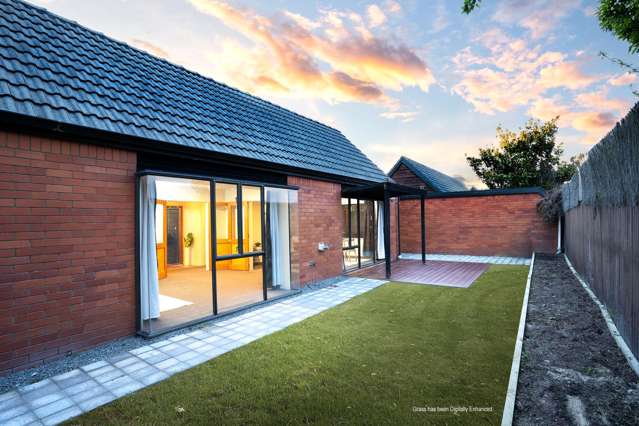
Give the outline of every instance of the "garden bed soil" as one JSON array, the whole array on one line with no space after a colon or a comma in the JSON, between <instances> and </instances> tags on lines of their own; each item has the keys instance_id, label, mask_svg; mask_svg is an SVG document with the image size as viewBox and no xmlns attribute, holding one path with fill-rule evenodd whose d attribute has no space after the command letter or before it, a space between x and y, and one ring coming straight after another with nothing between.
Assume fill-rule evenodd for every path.
<instances>
[{"instance_id":1,"label":"garden bed soil","mask_svg":"<svg viewBox=\"0 0 639 426\"><path fill-rule=\"evenodd\" d=\"M639 378L631 368L611 335L599 309L569 269L563 257L543 255L536 257L531 284L527 318L515 408L514 425L548 425L552 424L597 425L639 425Z\"/></svg>"}]
</instances>

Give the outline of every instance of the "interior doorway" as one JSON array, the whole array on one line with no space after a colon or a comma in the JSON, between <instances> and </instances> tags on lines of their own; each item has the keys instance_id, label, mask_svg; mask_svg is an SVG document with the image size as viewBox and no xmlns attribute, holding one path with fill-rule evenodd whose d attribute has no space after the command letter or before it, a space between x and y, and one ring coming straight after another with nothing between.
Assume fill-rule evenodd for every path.
<instances>
[{"instance_id":1,"label":"interior doorway","mask_svg":"<svg viewBox=\"0 0 639 426\"><path fill-rule=\"evenodd\" d=\"M167 263L170 265L182 265L182 246L181 242L182 228L182 220L181 207L177 206L167 206L167 218L166 222L167 226Z\"/></svg>"}]
</instances>

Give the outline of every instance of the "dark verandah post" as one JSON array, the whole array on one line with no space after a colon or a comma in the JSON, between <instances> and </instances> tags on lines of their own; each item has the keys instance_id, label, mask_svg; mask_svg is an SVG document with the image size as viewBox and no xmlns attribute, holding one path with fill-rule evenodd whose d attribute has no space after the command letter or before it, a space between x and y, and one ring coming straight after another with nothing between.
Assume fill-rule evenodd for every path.
<instances>
[{"instance_id":1,"label":"dark verandah post","mask_svg":"<svg viewBox=\"0 0 639 426\"><path fill-rule=\"evenodd\" d=\"M426 257L426 251L425 228L425 217L424 194L422 191L420 194L420 209L421 215L420 213L421 227L421 247L422 263L426 264L425 263Z\"/></svg>"}]
</instances>

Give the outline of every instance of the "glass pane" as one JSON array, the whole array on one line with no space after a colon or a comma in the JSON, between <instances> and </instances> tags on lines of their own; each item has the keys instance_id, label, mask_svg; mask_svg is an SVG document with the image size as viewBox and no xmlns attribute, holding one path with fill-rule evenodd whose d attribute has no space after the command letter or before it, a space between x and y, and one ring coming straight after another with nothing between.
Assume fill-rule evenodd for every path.
<instances>
[{"instance_id":1,"label":"glass pane","mask_svg":"<svg viewBox=\"0 0 639 426\"><path fill-rule=\"evenodd\" d=\"M140 259L141 311L145 332L156 332L204 317L212 315L212 284L210 250L210 186L208 181L161 177L157 176L146 176L141 178L140 193ZM150 223L149 207L154 198L156 202L153 223Z\"/></svg>"},{"instance_id":2,"label":"glass pane","mask_svg":"<svg viewBox=\"0 0 639 426\"><path fill-rule=\"evenodd\" d=\"M239 253L237 219L237 185L233 184L215 183L216 221L216 240L217 256L224 256Z\"/></svg>"},{"instance_id":3,"label":"glass pane","mask_svg":"<svg viewBox=\"0 0 639 426\"><path fill-rule=\"evenodd\" d=\"M259 187L247 186L242 185L242 190L243 231L244 247L244 253L263 251L262 240L261 207L261 192Z\"/></svg>"},{"instance_id":4,"label":"glass pane","mask_svg":"<svg viewBox=\"0 0 639 426\"><path fill-rule=\"evenodd\" d=\"M218 312L223 312L258 302L263 301L263 256L257 256L255 257L246 257L217 261L216 279L217 293Z\"/></svg>"},{"instance_id":5,"label":"glass pane","mask_svg":"<svg viewBox=\"0 0 639 426\"><path fill-rule=\"evenodd\" d=\"M297 191L277 188L265 188L265 234L266 238L265 245L267 259L266 272L267 294L268 298L276 297L291 290L299 288L299 251L298 246L299 242L297 212Z\"/></svg>"},{"instance_id":6,"label":"glass pane","mask_svg":"<svg viewBox=\"0 0 639 426\"><path fill-rule=\"evenodd\" d=\"M361 260L362 264L372 263L374 259L376 243L375 237L376 233L376 224L375 205L374 201L366 200L360 200L360 224L361 232L359 238L359 246L361 250Z\"/></svg>"},{"instance_id":7,"label":"glass pane","mask_svg":"<svg viewBox=\"0 0 639 426\"><path fill-rule=\"evenodd\" d=\"M342 210L343 232L342 247L350 247L350 224L349 203L349 199L345 198L342 198L341 201Z\"/></svg>"},{"instance_id":8,"label":"glass pane","mask_svg":"<svg viewBox=\"0 0 639 426\"><path fill-rule=\"evenodd\" d=\"M347 270L359 267L358 266L358 248L351 249L347 249L343 250L343 266L344 270Z\"/></svg>"},{"instance_id":9,"label":"glass pane","mask_svg":"<svg viewBox=\"0 0 639 426\"><path fill-rule=\"evenodd\" d=\"M299 289L300 277L300 244L299 221L298 194L298 190L288 190L289 216L290 258L290 271L291 275L290 279L291 283L291 290Z\"/></svg>"},{"instance_id":10,"label":"glass pane","mask_svg":"<svg viewBox=\"0 0 639 426\"><path fill-rule=\"evenodd\" d=\"M350 242L351 246L359 246L358 239L358 231L357 208L357 199L351 199L350 221L351 225L351 235Z\"/></svg>"}]
</instances>

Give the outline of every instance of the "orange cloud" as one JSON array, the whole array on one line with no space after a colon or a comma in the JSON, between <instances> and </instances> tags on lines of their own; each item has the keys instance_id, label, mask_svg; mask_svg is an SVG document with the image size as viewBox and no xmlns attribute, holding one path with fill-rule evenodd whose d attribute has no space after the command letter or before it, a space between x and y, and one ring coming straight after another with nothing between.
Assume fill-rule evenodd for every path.
<instances>
[{"instance_id":1,"label":"orange cloud","mask_svg":"<svg viewBox=\"0 0 639 426\"><path fill-rule=\"evenodd\" d=\"M579 68L577 62L559 62L541 69L539 82L543 87L548 88L564 87L575 90L576 89L584 88L601 79L600 77L590 76L583 73Z\"/></svg>"},{"instance_id":2,"label":"orange cloud","mask_svg":"<svg viewBox=\"0 0 639 426\"><path fill-rule=\"evenodd\" d=\"M590 144L597 141L606 134L625 113L630 104L620 100L612 100L607 98L607 93L600 91L578 95L573 104L562 103L557 97L541 99L536 100L527 111L534 117L544 120L548 120L560 115L559 126L566 128L572 128L587 134L581 141L584 144Z\"/></svg>"},{"instance_id":3,"label":"orange cloud","mask_svg":"<svg viewBox=\"0 0 639 426\"><path fill-rule=\"evenodd\" d=\"M150 42L140 39L132 39L130 42L131 45L141 50L143 50L155 56L165 59L169 59L169 54L165 50L158 46Z\"/></svg>"},{"instance_id":4,"label":"orange cloud","mask_svg":"<svg viewBox=\"0 0 639 426\"><path fill-rule=\"evenodd\" d=\"M625 73L615 77L608 80L610 84L614 86L618 86L629 85L633 83L637 80L637 75L633 73L629 72Z\"/></svg>"},{"instance_id":5,"label":"orange cloud","mask_svg":"<svg viewBox=\"0 0 639 426\"><path fill-rule=\"evenodd\" d=\"M602 79L600 76L587 75L581 71L578 62L566 60L566 54L555 51L542 51L540 46L529 47L524 40L510 37L498 29L492 29L477 37L475 41L488 52L480 55L468 47L459 52L453 59L456 71L461 77L460 81L453 86L453 92L461 96L479 112L487 114L509 111L519 106L526 106L544 96L549 89L558 88L573 90L585 88Z\"/></svg>"},{"instance_id":6,"label":"orange cloud","mask_svg":"<svg viewBox=\"0 0 639 426\"><path fill-rule=\"evenodd\" d=\"M597 91L582 93L576 96L576 104L582 107L616 112L620 116L625 115L631 106L631 103L625 100L610 98L607 89L604 88Z\"/></svg>"},{"instance_id":7,"label":"orange cloud","mask_svg":"<svg viewBox=\"0 0 639 426\"><path fill-rule=\"evenodd\" d=\"M201 12L215 17L247 39L250 45L234 43L232 58L217 54L216 66L223 71L227 80L245 90L268 96L285 94L305 98L320 98L332 102L354 101L377 104L394 110L400 105L390 96L389 91L400 91L407 87L417 87L426 92L435 80L427 64L405 45L374 34L375 27L382 24L388 18L378 5L370 5L367 9L368 25L360 15L354 12L331 10L320 11L320 18L314 20L289 11L284 11L273 17L262 16L249 9L240 8L220 0L190 0L191 4Z\"/></svg>"}]
</instances>

